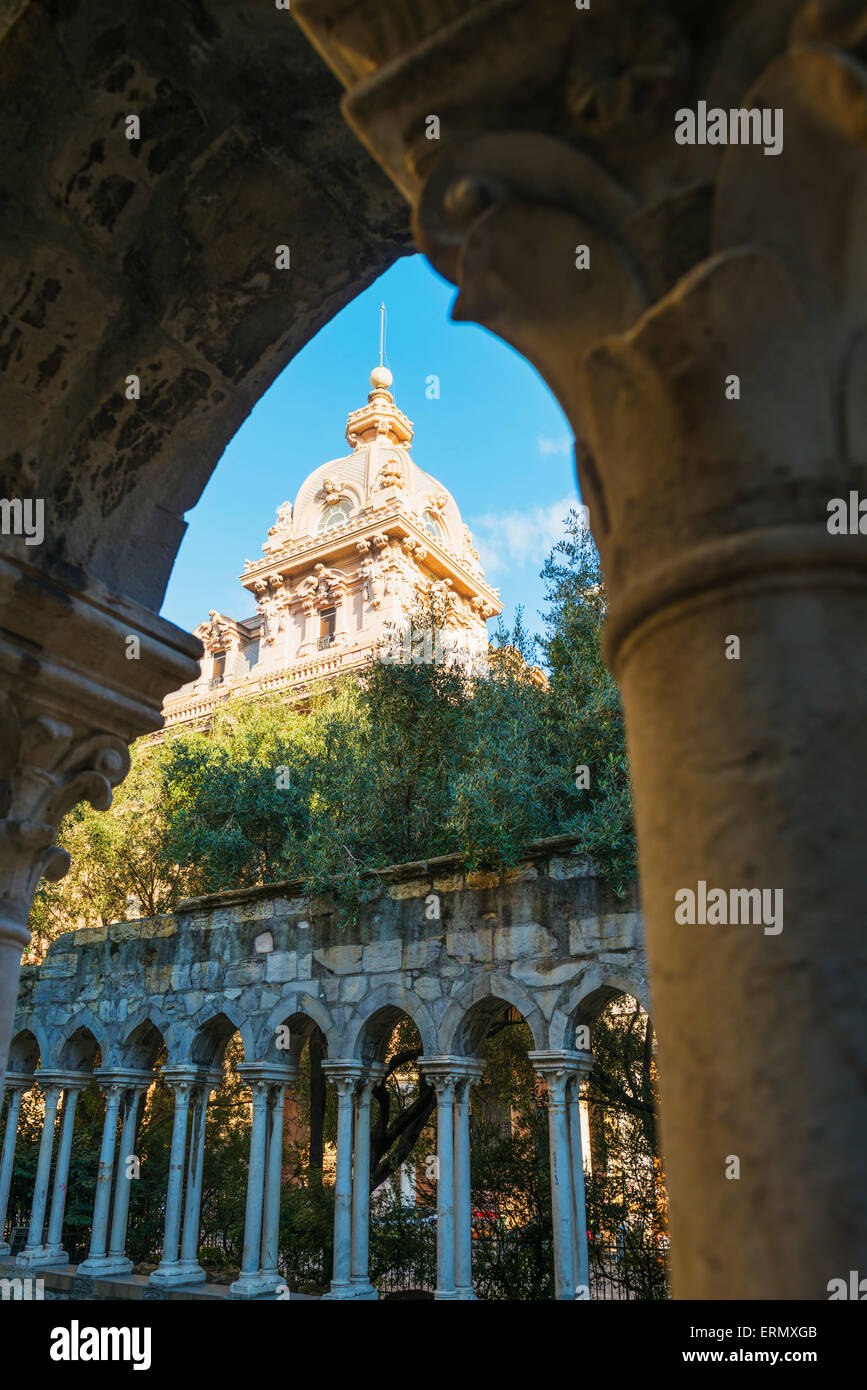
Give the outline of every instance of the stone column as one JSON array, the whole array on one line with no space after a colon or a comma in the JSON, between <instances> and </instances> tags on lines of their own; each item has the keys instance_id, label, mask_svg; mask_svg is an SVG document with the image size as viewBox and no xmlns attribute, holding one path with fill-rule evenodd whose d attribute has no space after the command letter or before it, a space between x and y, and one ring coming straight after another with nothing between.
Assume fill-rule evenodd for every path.
<instances>
[{"instance_id":1,"label":"stone column","mask_svg":"<svg viewBox=\"0 0 867 1390\"><path fill-rule=\"evenodd\" d=\"M41 1078L39 1084L44 1093L45 1107L37 1164L30 1224L26 1248L17 1256L16 1263L22 1266L29 1267L44 1262L43 1232L55 1135L55 1125L61 1085L49 1078Z\"/></svg>"},{"instance_id":2,"label":"stone column","mask_svg":"<svg viewBox=\"0 0 867 1390\"><path fill-rule=\"evenodd\" d=\"M4 1238L7 1209L14 1163L21 1095L34 1084L32 1078L17 1077L7 1074L4 1087L9 1093L9 1104L6 1117L2 1154L0 1161L0 1256L10 1254L10 1247Z\"/></svg>"},{"instance_id":3,"label":"stone column","mask_svg":"<svg viewBox=\"0 0 867 1390\"><path fill-rule=\"evenodd\" d=\"M330 1292L323 1297L327 1299L347 1299L355 1296L351 1283L353 1162L353 1098L366 1069L359 1061L336 1059L323 1062L323 1071L336 1088L338 1097L337 1138L337 1155L335 1189L334 1244L333 1275Z\"/></svg>"},{"instance_id":4,"label":"stone column","mask_svg":"<svg viewBox=\"0 0 867 1390\"><path fill-rule=\"evenodd\" d=\"M174 1089L175 1103L167 1188L163 1249L160 1265L150 1276L150 1283L159 1286L173 1287L178 1280L185 1282L179 1259L179 1245L189 1106L199 1068L191 1064L167 1067L163 1068L163 1079Z\"/></svg>"},{"instance_id":5,"label":"stone column","mask_svg":"<svg viewBox=\"0 0 867 1390\"><path fill-rule=\"evenodd\" d=\"M575 1272L576 1298L590 1300L589 1265L583 1155L581 1134L580 1095L580 1081L589 1076L593 1066L593 1054L583 1053L579 1062L577 1074L570 1078L567 1088L567 1100L573 1223L573 1267Z\"/></svg>"},{"instance_id":6,"label":"stone column","mask_svg":"<svg viewBox=\"0 0 867 1390\"><path fill-rule=\"evenodd\" d=\"M55 1080L62 1085L64 1094L60 1134L54 1177L52 1199L47 1234L44 1249L44 1264L67 1265L70 1259L62 1247L62 1230L68 1183L68 1176L74 1131L74 1124L77 1102L80 1092L89 1083L89 1076L72 1075L64 1077L55 1075Z\"/></svg>"},{"instance_id":7,"label":"stone column","mask_svg":"<svg viewBox=\"0 0 867 1390\"><path fill-rule=\"evenodd\" d=\"M567 1086L576 1074L577 1054L532 1051L528 1054L535 1071L545 1080L548 1091L549 1140L550 1154L552 1215L554 1249L555 1300L574 1300L577 1295L577 1269L576 1260L578 1244L575 1234L575 1214L567 1100Z\"/></svg>"},{"instance_id":8,"label":"stone column","mask_svg":"<svg viewBox=\"0 0 867 1390\"><path fill-rule=\"evenodd\" d=\"M250 1086L253 1094L252 1124L242 1264L239 1278L229 1287L232 1298L249 1298L266 1297L273 1293L275 1285L271 1278L263 1279L261 1264L263 1236L263 1212L265 1191L268 1139L269 1098L272 1087L281 1082L285 1086L287 1079L287 1068L277 1064L252 1063L241 1065L238 1070Z\"/></svg>"},{"instance_id":9,"label":"stone column","mask_svg":"<svg viewBox=\"0 0 867 1390\"><path fill-rule=\"evenodd\" d=\"M194 1086L193 1115L189 1148L180 1260L180 1267L172 1284L194 1284L206 1282L206 1274L198 1261L198 1254L207 1110L211 1092L221 1084L222 1072L210 1074Z\"/></svg>"},{"instance_id":10,"label":"stone column","mask_svg":"<svg viewBox=\"0 0 867 1390\"><path fill-rule=\"evenodd\" d=\"M135 1157L133 1151L141 1098L155 1079L151 1072L132 1073L128 1079L130 1083L125 1098L115 1184L110 1241L104 1269L106 1273L126 1274L133 1270L133 1261L126 1255L126 1242L131 1185L136 1179L129 1170L129 1160Z\"/></svg>"},{"instance_id":11,"label":"stone column","mask_svg":"<svg viewBox=\"0 0 867 1390\"><path fill-rule=\"evenodd\" d=\"M455 1276L456 1298L462 1301L475 1300L472 1277L472 1212L471 1193L470 1132L469 1128L471 1087L481 1079L484 1067L482 1060L467 1060L457 1074L459 1078L456 1086L454 1124L455 1168Z\"/></svg>"},{"instance_id":12,"label":"stone column","mask_svg":"<svg viewBox=\"0 0 867 1390\"><path fill-rule=\"evenodd\" d=\"M278 1271L279 1244L280 1202L282 1180L283 1136L285 1097L288 1084L296 1079L297 1071L272 1085L270 1094L262 1240L260 1282L263 1290L275 1290L284 1282Z\"/></svg>"},{"instance_id":13,"label":"stone column","mask_svg":"<svg viewBox=\"0 0 867 1390\"><path fill-rule=\"evenodd\" d=\"M386 1076L387 1068L381 1064L372 1064L360 1082L355 1095L355 1115L352 1184L351 1244L350 1281L354 1297L371 1300L379 1299L378 1293L369 1280L370 1146L370 1112L372 1089Z\"/></svg>"},{"instance_id":14,"label":"stone column","mask_svg":"<svg viewBox=\"0 0 867 1390\"><path fill-rule=\"evenodd\" d=\"M94 1074L103 1084L106 1103L93 1216L90 1250L87 1258L79 1267L79 1272L98 1276L103 1273L108 1260L106 1254L119 1110L127 1084L125 1076L106 1068L96 1068Z\"/></svg>"},{"instance_id":15,"label":"stone column","mask_svg":"<svg viewBox=\"0 0 867 1390\"><path fill-rule=\"evenodd\" d=\"M454 1114L455 1088L461 1078L458 1064L461 1059L447 1057L429 1058L422 1056L419 1060L419 1067L435 1090L437 1097L437 1284L435 1299L442 1301L456 1300L455 1227L455 1175Z\"/></svg>"},{"instance_id":16,"label":"stone column","mask_svg":"<svg viewBox=\"0 0 867 1390\"><path fill-rule=\"evenodd\" d=\"M347 88L344 115L413 206L416 244L459 290L452 316L480 322L525 354L557 394L575 432L577 473L606 576L607 658L622 687L639 846L642 896L663 1097L661 1115L676 1297L703 1299L826 1299L828 1280L860 1266L867 1243L867 1189L861 1168L867 1113L867 1034L862 1025L867 969L862 942L864 804L862 768L867 764L867 553L859 519L867 490L867 299L859 231L866 176L867 72L857 6L798 4L786 23L779 5L717 5L714 26L688 24L676 5L580 9L558 0L509 7L477 5L457 18L445 2L382 38L338 0L294 0L292 13ZM748 923L687 917L703 885L709 892L770 894ZM708 143L705 116L728 123L735 111L772 120L774 130ZM437 139L428 139L430 113L445 112ZM726 1177L735 1156L741 1177Z\"/></svg>"}]
</instances>

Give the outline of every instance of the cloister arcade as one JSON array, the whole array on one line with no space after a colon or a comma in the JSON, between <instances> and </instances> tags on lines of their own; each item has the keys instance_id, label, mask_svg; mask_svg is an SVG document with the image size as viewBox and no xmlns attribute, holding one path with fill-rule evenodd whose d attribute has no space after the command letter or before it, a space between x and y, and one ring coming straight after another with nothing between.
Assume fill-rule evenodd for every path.
<instances>
[{"instance_id":1,"label":"cloister arcade","mask_svg":"<svg viewBox=\"0 0 867 1390\"><path fill-rule=\"evenodd\" d=\"M278 1257L285 1098L297 1083L302 1050L313 1029L321 1030L328 1051L322 1067L338 1098L331 1299L376 1298L368 1268L371 1100L397 1022L410 1019L421 1041L420 1071L436 1093L437 1300L472 1299L469 1093L483 1078L482 1043L502 1010L518 1010L531 1035L530 1063L547 1086L555 1296L561 1300L590 1297L578 1090L594 1064L591 1051L573 1044L609 998L625 991L648 1002L640 928L634 909L619 904L565 843L551 842L504 882L495 876L455 874L455 864L398 878L353 935L335 936L302 899L278 898L272 888L199 900L188 914L72 934L53 943L42 966L26 967L5 1084L9 1099L0 1178L0 1207L6 1216L20 1096L38 1086L44 1113L26 1245L15 1257L18 1266L39 1270L64 1266L63 1217L77 1097L96 1078L105 1099L89 1250L76 1273L96 1280L123 1277L134 1269L126 1248L137 1122L156 1070L175 1096L161 1260L149 1279L153 1291L200 1286L199 1235L206 1117L210 1100L223 1081L222 1057L229 1039L237 1034L244 1056L237 1069L251 1095L252 1118L241 1269L229 1292L236 1298L272 1298L285 1292ZM309 978L269 984L267 976L285 975L289 955ZM423 911L431 891L440 893L444 919L428 921ZM144 966L159 941L162 961ZM306 967L297 950L303 941L310 956ZM67 999L66 1020L51 1026Z\"/></svg>"}]
</instances>

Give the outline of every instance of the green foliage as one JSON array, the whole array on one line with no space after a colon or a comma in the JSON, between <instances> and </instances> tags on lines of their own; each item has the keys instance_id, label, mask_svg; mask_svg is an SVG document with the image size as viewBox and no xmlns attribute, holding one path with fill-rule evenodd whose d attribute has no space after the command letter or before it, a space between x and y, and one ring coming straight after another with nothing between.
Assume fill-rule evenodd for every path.
<instances>
[{"instance_id":1,"label":"green foliage","mask_svg":"<svg viewBox=\"0 0 867 1390\"><path fill-rule=\"evenodd\" d=\"M542 572L546 585L548 634L540 642L551 672L551 691L556 709L555 722L568 732L569 746L577 764L589 766L590 788L578 792L579 804L564 828L575 834L584 849L620 896L635 876L636 851L624 722L618 687L602 658L601 637L606 607L606 593L598 554L590 533L574 510L567 517L565 538L554 546Z\"/></svg>"},{"instance_id":2,"label":"green foliage","mask_svg":"<svg viewBox=\"0 0 867 1390\"><path fill-rule=\"evenodd\" d=\"M170 910L178 898L297 877L310 895L334 890L349 923L361 904L379 892L376 868L452 852L463 854L469 866L512 867L532 839L571 832L621 895L634 876L634 841L622 714L616 685L601 660L600 635L606 602L593 542L574 513L544 569L549 605L546 637L531 640L519 614L513 631L496 633L488 674L472 674L448 661L373 664L361 679L347 678L314 695L302 711L279 697L228 704L207 730L181 731L134 749L132 771L105 815L80 806L64 820L58 839L72 854L72 874L59 884L42 884L32 913L33 934L44 943L66 929ZM533 662L540 644L550 671L550 686ZM417 631L435 624L434 614L418 613L412 620ZM589 767L590 787L576 786L575 768Z\"/></svg>"}]
</instances>

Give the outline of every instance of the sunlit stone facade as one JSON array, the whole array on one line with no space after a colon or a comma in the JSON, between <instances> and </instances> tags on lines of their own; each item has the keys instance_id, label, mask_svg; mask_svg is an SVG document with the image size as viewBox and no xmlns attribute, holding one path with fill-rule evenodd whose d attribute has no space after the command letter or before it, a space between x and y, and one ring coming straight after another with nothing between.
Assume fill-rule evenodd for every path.
<instances>
[{"instance_id":1,"label":"sunlit stone facade","mask_svg":"<svg viewBox=\"0 0 867 1390\"><path fill-rule=\"evenodd\" d=\"M294 503L283 502L264 543L262 560L246 561L240 582L255 596L257 615L240 621L216 611L194 631L206 647L198 678L165 699L165 719L169 725L207 717L223 699L288 687L302 690L321 680L364 667L378 652L394 659L435 659L441 650L455 649L471 661L484 658L487 648L486 621L503 609L497 591L486 584L479 558L452 495L410 458L413 425L394 403L391 371L381 366L373 369L367 404L349 415L345 435L352 452L317 468L301 485ZM411 647L405 639L411 613L420 606L435 613L443 635L436 643Z\"/></svg>"}]
</instances>

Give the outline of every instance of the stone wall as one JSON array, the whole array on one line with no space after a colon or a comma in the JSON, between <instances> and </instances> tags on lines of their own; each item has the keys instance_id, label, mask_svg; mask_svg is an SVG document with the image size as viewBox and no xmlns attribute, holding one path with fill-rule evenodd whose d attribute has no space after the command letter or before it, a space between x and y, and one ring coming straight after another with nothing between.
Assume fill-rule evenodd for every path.
<instances>
[{"instance_id":1,"label":"stone wall","mask_svg":"<svg viewBox=\"0 0 867 1390\"><path fill-rule=\"evenodd\" d=\"M315 1022L325 1032L330 1057L374 1059L401 1010L415 1020L427 1055L472 1055L503 1003L523 1012L538 1050L574 1048L576 1023L590 1020L614 992L629 992L650 1008L640 919L634 899L618 900L566 838L538 842L513 871L468 873L455 855L381 871L379 895L361 909L353 926L333 897L305 898L293 883L229 892L183 903L175 914L67 934L53 943L43 964L22 970L11 1065L16 1072L30 1070L21 1033L29 1032L38 1041L42 1068L79 1066L80 1030L86 1029L98 1043L103 1067L153 1065L154 1028L166 1042L169 1064L209 1063L230 1031L240 1030L246 1061L278 1061L277 1028L288 1021L294 1049Z\"/></svg>"}]
</instances>

